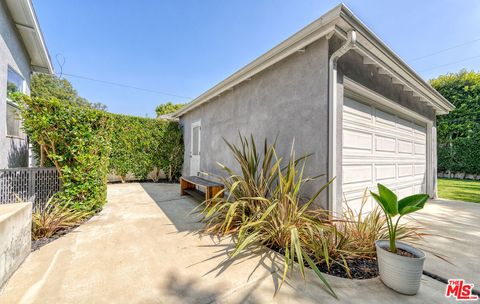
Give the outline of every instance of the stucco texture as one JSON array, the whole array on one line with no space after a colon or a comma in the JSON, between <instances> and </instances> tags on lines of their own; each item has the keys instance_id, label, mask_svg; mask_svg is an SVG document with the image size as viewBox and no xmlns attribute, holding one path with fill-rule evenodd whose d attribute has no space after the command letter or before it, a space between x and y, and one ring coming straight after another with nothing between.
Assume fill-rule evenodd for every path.
<instances>
[{"instance_id":1,"label":"stucco texture","mask_svg":"<svg viewBox=\"0 0 480 304\"><path fill-rule=\"evenodd\" d=\"M20 265L29 254L31 249L31 234L32 212L32 203L28 202L29 203L0 204L0 288L4 284Z\"/></svg>"},{"instance_id":2,"label":"stucco texture","mask_svg":"<svg viewBox=\"0 0 480 304\"><path fill-rule=\"evenodd\" d=\"M253 135L260 146L266 137L272 143L277 136L277 153L283 157L288 157L294 139L297 157L307 154L314 153L308 158L305 172L306 176L315 176L327 173L328 125L327 83L328 79L328 49L326 40L322 39L308 46L304 52L298 52L265 70L220 96L182 116L180 122L184 130L185 152L183 174L190 175L190 162L191 124L201 119L201 145L200 170L216 174L222 174L216 161L236 169L234 159L223 139L238 144L238 132L247 136ZM327 181L325 175L305 187L305 194L310 195ZM316 203L325 207L326 192Z\"/></svg>"},{"instance_id":3,"label":"stucco texture","mask_svg":"<svg viewBox=\"0 0 480 304\"><path fill-rule=\"evenodd\" d=\"M327 174L328 162L328 58L339 46L341 42L334 36L330 40L322 39L308 46L304 52L297 52L270 67L225 93L183 115L180 120L184 133L185 149L183 174L190 175L191 123L201 120L201 144L200 171L221 174L216 162L235 167L234 159L221 137L238 144L238 131L247 136L253 134L260 143L266 137L272 142L278 134L277 147L280 156L288 156L294 138L297 156L314 153L308 160L305 173L309 176ZM433 122L432 134L435 134L435 110L419 101L409 92L404 91L402 87L393 83L389 77L378 73L378 69L371 65L364 64L362 56L354 51L350 51L338 60L337 97L337 124L336 128L337 140L337 173L336 177L337 187L337 201L334 212L342 212L342 116L344 92L343 82L346 77L400 105L421 115ZM309 197L322 185L328 181L326 175L304 188L304 194ZM431 188L436 189L436 141L433 137L432 154L428 161L432 163L433 175ZM328 207L326 192L315 202L318 207ZM431 196L436 197L433 190Z\"/></svg>"},{"instance_id":4,"label":"stucco texture","mask_svg":"<svg viewBox=\"0 0 480 304\"><path fill-rule=\"evenodd\" d=\"M6 102L7 93L6 89L8 68L10 67L23 77L26 82L27 89L26 93L29 93L29 89L31 69L30 60L19 34L10 16L4 1L0 1L0 168L16 167L28 165L28 147L26 138L17 138L7 137L6 126Z\"/></svg>"}]
</instances>

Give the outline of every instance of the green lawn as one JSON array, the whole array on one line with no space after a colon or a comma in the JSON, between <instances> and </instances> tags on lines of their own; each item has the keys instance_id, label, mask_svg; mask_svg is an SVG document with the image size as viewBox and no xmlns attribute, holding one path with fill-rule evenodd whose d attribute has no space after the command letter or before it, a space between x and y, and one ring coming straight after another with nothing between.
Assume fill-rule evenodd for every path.
<instances>
[{"instance_id":1,"label":"green lawn","mask_svg":"<svg viewBox=\"0 0 480 304\"><path fill-rule=\"evenodd\" d=\"M438 195L440 198L480 203L480 181L463 180L453 179L446 179L438 178Z\"/></svg>"}]
</instances>

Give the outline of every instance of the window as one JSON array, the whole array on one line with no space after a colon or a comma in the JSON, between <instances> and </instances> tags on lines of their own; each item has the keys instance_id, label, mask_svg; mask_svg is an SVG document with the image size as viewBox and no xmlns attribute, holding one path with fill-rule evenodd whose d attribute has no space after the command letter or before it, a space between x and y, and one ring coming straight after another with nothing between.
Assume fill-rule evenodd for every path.
<instances>
[{"instance_id":1,"label":"window","mask_svg":"<svg viewBox=\"0 0 480 304\"><path fill-rule=\"evenodd\" d=\"M7 79L7 99L12 93L16 92L19 92L24 93L24 79L17 73L11 68L9 66L8 70Z\"/></svg>"},{"instance_id":2,"label":"window","mask_svg":"<svg viewBox=\"0 0 480 304\"><path fill-rule=\"evenodd\" d=\"M25 81L19 74L9 67L7 74L7 92L6 115L6 128L7 136L19 137L23 137L21 130L21 121L18 116L18 108L16 104L9 98L12 93L19 92L24 93L24 85Z\"/></svg>"},{"instance_id":3,"label":"window","mask_svg":"<svg viewBox=\"0 0 480 304\"><path fill-rule=\"evenodd\" d=\"M199 155L200 149L199 144L200 130L200 126L197 126L193 128L193 144L192 155Z\"/></svg>"}]
</instances>

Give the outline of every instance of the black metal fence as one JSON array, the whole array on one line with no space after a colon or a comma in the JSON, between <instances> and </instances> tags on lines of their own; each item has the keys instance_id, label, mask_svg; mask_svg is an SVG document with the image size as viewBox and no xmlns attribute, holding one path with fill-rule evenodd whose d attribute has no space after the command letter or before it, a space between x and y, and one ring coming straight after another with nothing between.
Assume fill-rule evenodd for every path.
<instances>
[{"instance_id":1,"label":"black metal fence","mask_svg":"<svg viewBox=\"0 0 480 304\"><path fill-rule=\"evenodd\" d=\"M11 169L0 169L0 204L7 203L14 203L20 201L32 201L34 210L42 207L52 195L59 191L61 187L61 184L57 170L54 168L13 168Z\"/></svg>"}]
</instances>

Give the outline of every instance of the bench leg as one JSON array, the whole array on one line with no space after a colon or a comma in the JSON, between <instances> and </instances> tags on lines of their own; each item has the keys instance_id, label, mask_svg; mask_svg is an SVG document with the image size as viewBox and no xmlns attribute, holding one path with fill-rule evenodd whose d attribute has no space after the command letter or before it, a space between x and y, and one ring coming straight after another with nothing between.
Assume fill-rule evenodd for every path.
<instances>
[{"instance_id":1,"label":"bench leg","mask_svg":"<svg viewBox=\"0 0 480 304\"><path fill-rule=\"evenodd\" d=\"M195 188L195 185L188 182L181 178L180 179L180 193L181 195L185 195L188 194L184 191L187 189L191 189Z\"/></svg>"},{"instance_id":2,"label":"bench leg","mask_svg":"<svg viewBox=\"0 0 480 304\"><path fill-rule=\"evenodd\" d=\"M223 188L219 186L212 186L214 187L209 187L210 190L208 194L209 194L209 199L214 198L212 197L216 197L214 196L218 194L217 193L221 191Z\"/></svg>"}]
</instances>

